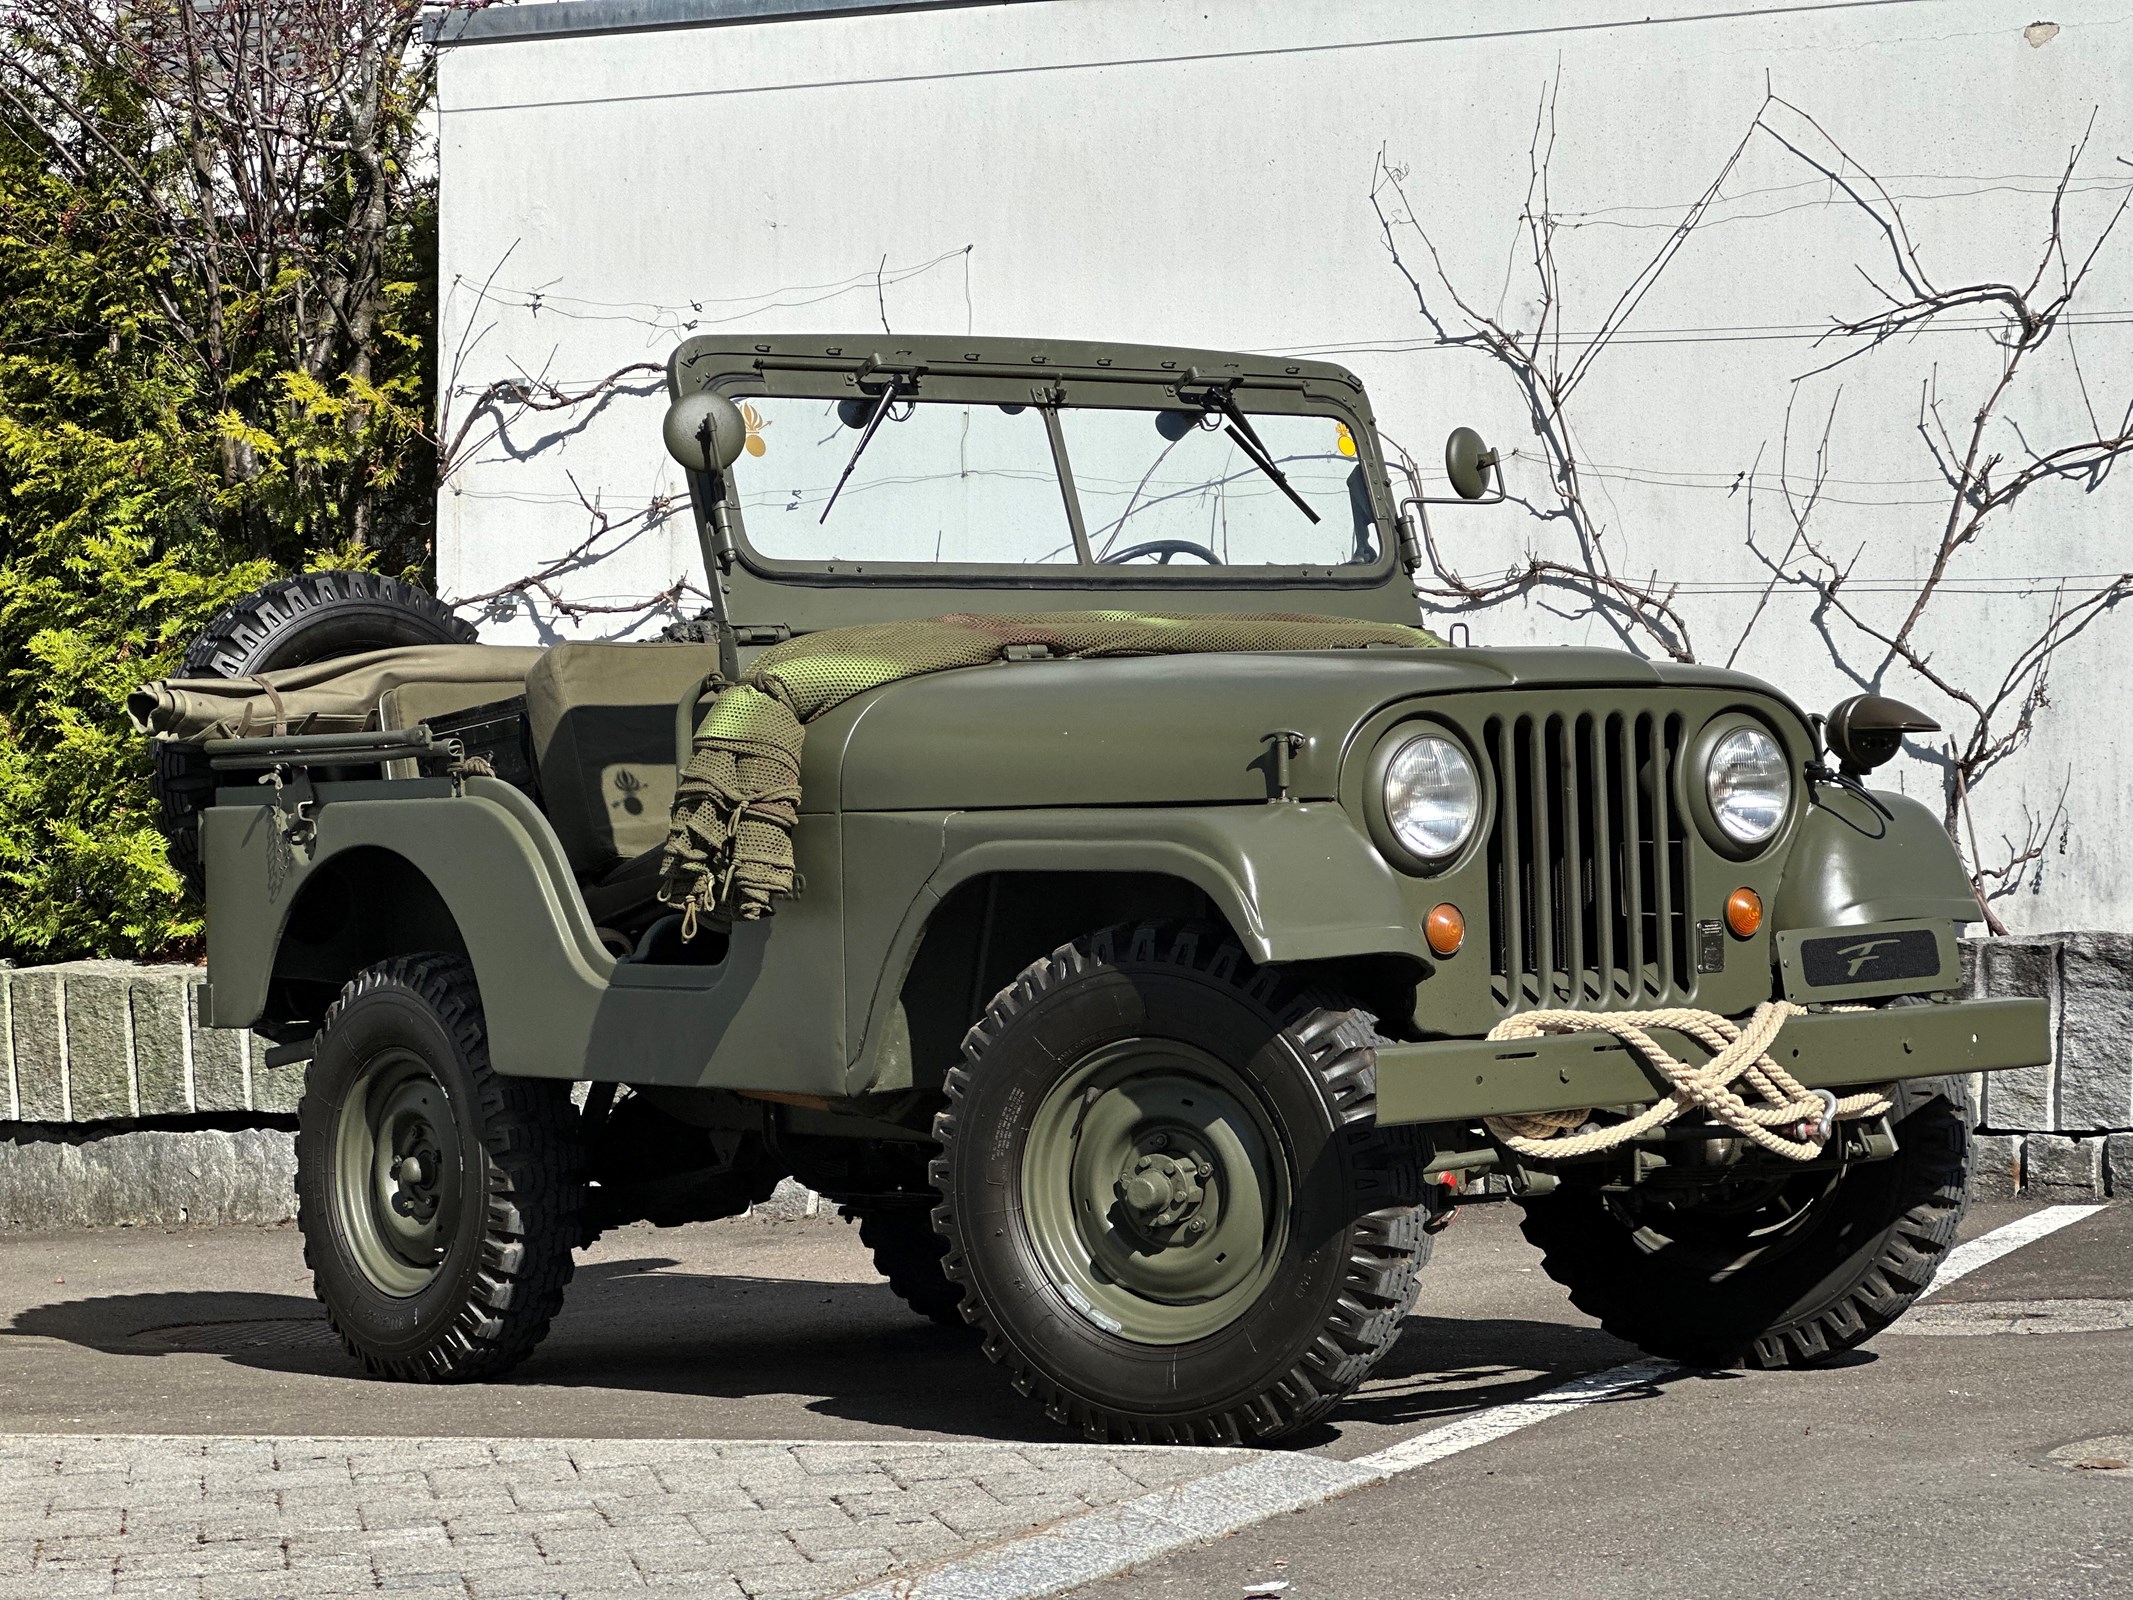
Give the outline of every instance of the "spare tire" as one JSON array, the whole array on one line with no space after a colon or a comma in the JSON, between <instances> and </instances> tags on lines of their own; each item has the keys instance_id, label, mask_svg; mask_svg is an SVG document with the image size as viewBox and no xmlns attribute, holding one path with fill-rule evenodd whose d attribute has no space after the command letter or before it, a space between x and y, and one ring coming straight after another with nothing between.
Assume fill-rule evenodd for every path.
<instances>
[{"instance_id":1,"label":"spare tire","mask_svg":"<svg viewBox=\"0 0 2133 1600\"><path fill-rule=\"evenodd\" d=\"M363 572L327 571L276 580L219 612L185 651L176 677L243 677L384 648L477 641L477 630L432 596L396 579ZM204 865L199 850L197 814L213 788L213 779L195 746L158 740L152 786L172 865L194 895L205 895Z\"/></svg>"}]
</instances>

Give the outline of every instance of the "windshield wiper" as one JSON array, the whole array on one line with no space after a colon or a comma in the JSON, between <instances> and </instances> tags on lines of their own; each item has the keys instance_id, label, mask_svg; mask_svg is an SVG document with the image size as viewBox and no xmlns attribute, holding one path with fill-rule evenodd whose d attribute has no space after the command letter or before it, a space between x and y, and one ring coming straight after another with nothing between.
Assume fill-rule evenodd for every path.
<instances>
[{"instance_id":1,"label":"windshield wiper","mask_svg":"<svg viewBox=\"0 0 2133 1600\"><path fill-rule=\"evenodd\" d=\"M900 395L904 380L898 376L891 376L851 455L846 463L818 521L818 525L825 524L841 492L891 405Z\"/></svg>"},{"instance_id":2,"label":"windshield wiper","mask_svg":"<svg viewBox=\"0 0 2133 1600\"><path fill-rule=\"evenodd\" d=\"M1225 430L1239 448L1306 516L1314 525L1323 520L1292 485L1256 433L1247 417L1237 406L1230 389L1211 388L1205 401L1209 407L1220 411L1228 419Z\"/></svg>"}]
</instances>

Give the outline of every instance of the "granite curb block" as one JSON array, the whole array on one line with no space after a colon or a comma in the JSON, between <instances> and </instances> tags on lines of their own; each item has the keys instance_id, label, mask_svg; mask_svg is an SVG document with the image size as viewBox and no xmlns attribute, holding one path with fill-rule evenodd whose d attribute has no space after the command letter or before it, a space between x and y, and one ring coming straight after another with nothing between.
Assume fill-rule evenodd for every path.
<instances>
[{"instance_id":1,"label":"granite curb block","mask_svg":"<svg viewBox=\"0 0 2133 1600\"><path fill-rule=\"evenodd\" d=\"M105 1133L94 1127L65 1125L27 1135L0 1129L0 1228L34 1229L174 1225L271 1225L294 1219L294 1134L279 1128L132 1129Z\"/></svg>"}]
</instances>

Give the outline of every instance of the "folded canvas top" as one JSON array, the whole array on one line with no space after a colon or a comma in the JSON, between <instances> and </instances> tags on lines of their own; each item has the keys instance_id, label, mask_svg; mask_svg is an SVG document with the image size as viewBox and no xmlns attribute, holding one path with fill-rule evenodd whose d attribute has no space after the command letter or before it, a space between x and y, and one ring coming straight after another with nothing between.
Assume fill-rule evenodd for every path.
<instances>
[{"instance_id":1,"label":"folded canvas top","mask_svg":"<svg viewBox=\"0 0 2133 1600\"><path fill-rule=\"evenodd\" d=\"M147 683L127 697L127 714L138 732L175 740L349 731L409 725L424 718L522 694L526 674L545 653L544 647L443 644L377 650L242 678L163 679Z\"/></svg>"}]
</instances>

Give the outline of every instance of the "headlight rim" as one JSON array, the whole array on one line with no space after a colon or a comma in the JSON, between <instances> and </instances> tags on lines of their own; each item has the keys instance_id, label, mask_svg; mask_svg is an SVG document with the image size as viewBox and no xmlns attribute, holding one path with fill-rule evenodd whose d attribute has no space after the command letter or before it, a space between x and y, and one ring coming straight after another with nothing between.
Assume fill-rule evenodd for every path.
<instances>
[{"instance_id":1,"label":"headlight rim","mask_svg":"<svg viewBox=\"0 0 2133 1600\"><path fill-rule=\"evenodd\" d=\"M1718 853L1734 861L1748 861L1765 857L1778 849L1796 826L1801 808L1801 757L1796 747L1768 717L1747 709L1733 708L1712 716L1694 738L1681 771L1681 787L1687 791L1689 810L1704 841ZM1767 837L1745 843L1727 830L1719 820L1710 795L1710 767L1721 741L1741 730L1752 730L1769 738L1778 751L1787 776L1783 815Z\"/></svg>"},{"instance_id":2,"label":"headlight rim","mask_svg":"<svg viewBox=\"0 0 2133 1600\"><path fill-rule=\"evenodd\" d=\"M1367 770L1364 810L1373 840L1386 860L1411 876L1437 878L1468 865L1490 833L1495 805L1494 777L1488 765L1477 757L1473 744L1457 729L1434 719L1417 718L1400 721L1380 736ZM1459 751L1475 781L1474 817L1462 842L1442 857L1426 857L1407 844L1393 824L1386 795L1386 778L1393 761L1415 741L1426 737L1442 740Z\"/></svg>"}]
</instances>

